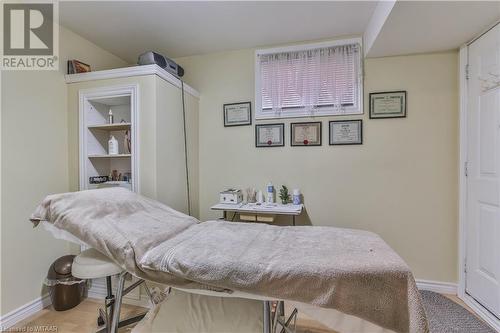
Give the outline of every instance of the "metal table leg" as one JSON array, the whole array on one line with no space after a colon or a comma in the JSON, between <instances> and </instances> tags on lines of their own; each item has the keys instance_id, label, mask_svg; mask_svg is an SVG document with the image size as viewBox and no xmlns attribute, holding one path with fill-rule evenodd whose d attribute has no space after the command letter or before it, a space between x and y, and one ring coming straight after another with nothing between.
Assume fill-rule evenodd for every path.
<instances>
[{"instance_id":1,"label":"metal table leg","mask_svg":"<svg viewBox=\"0 0 500 333\"><path fill-rule=\"evenodd\" d=\"M111 330L110 328L111 333L117 333L118 331L118 327L119 323L120 313L122 302L122 298L124 289L124 285L126 276L128 273L125 271L121 273L120 272L119 277L115 301L113 313L111 325Z\"/></svg>"},{"instance_id":2,"label":"metal table leg","mask_svg":"<svg viewBox=\"0 0 500 333\"><path fill-rule=\"evenodd\" d=\"M264 310L263 317L263 333L271 333L272 324L271 319L271 302L269 301L264 301L263 304L263 312Z\"/></svg>"},{"instance_id":3,"label":"metal table leg","mask_svg":"<svg viewBox=\"0 0 500 333\"><path fill-rule=\"evenodd\" d=\"M296 224L295 219L295 215L292 215L292 218L293 226L297 225Z\"/></svg>"}]
</instances>

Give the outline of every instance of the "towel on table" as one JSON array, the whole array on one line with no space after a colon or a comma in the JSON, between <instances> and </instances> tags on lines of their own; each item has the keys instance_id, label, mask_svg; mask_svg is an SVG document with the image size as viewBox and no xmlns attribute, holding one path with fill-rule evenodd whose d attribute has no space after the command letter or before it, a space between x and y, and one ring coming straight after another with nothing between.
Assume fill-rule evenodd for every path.
<instances>
[{"instance_id":1,"label":"towel on table","mask_svg":"<svg viewBox=\"0 0 500 333\"><path fill-rule=\"evenodd\" d=\"M427 322L418 290L409 267L378 235L366 231L328 227L282 227L253 223L234 223L222 221L202 222L172 209L158 202L120 188L112 188L60 194L48 196L35 211L31 221L46 221L70 233L101 252L138 277L182 288L240 291L263 296L306 303L326 308L332 308L370 321L378 325L400 332L428 332Z\"/></svg>"}]
</instances>

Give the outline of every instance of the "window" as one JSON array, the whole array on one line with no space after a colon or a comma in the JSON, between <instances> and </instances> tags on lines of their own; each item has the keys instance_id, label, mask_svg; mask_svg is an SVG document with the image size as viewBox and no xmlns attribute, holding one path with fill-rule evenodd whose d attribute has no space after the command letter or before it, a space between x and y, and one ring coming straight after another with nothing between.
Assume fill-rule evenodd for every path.
<instances>
[{"instance_id":1,"label":"window","mask_svg":"<svg viewBox=\"0 0 500 333\"><path fill-rule=\"evenodd\" d=\"M354 114L363 114L361 98L362 94L361 59L361 39L354 39L332 43L326 43L296 46L267 50L260 50L256 52L256 110L255 115L256 119Z\"/></svg>"}]
</instances>

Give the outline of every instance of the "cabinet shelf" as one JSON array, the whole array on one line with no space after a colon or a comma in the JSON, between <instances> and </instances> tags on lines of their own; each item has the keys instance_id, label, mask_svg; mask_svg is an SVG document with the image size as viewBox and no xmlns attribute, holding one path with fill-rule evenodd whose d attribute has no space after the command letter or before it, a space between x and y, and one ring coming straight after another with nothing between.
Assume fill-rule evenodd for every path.
<instances>
[{"instance_id":1,"label":"cabinet shelf","mask_svg":"<svg viewBox=\"0 0 500 333\"><path fill-rule=\"evenodd\" d=\"M115 155L103 154L91 154L93 155L88 155L88 158L126 158L131 157L131 154L119 154Z\"/></svg>"},{"instance_id":2,"label":"cabinet shelf","mask_svg":"<svg viewBox=\"0 0 500 333\"><path fill-rule=\"evenodd\" d=\"M115 123L111 124L106 124L92 125L88 125L88 128L91 129L103 130L110 131L125 130L129 130L131 127L131 123Z\"/></svg>"}]
</instances>

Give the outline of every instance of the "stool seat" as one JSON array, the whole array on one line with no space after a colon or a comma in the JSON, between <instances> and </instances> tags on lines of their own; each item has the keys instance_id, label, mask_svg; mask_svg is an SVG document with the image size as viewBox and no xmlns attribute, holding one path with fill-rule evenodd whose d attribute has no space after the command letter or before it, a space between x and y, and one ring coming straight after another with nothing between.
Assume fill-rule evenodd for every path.
<instances>
[{"instance_id":1,"label":"stool seat","mask_svg":"<svg viewBox=\"0 0 500 333\"><path fill-rule=\"evenodd\" d=\"M75 256L72 267L72 275L77 278L84 279L102 278L118 274L124 271L121 267L116 264L110 259L98 251L92 248L83 251L77 256Z\"/></svg>"}]
</instances>

